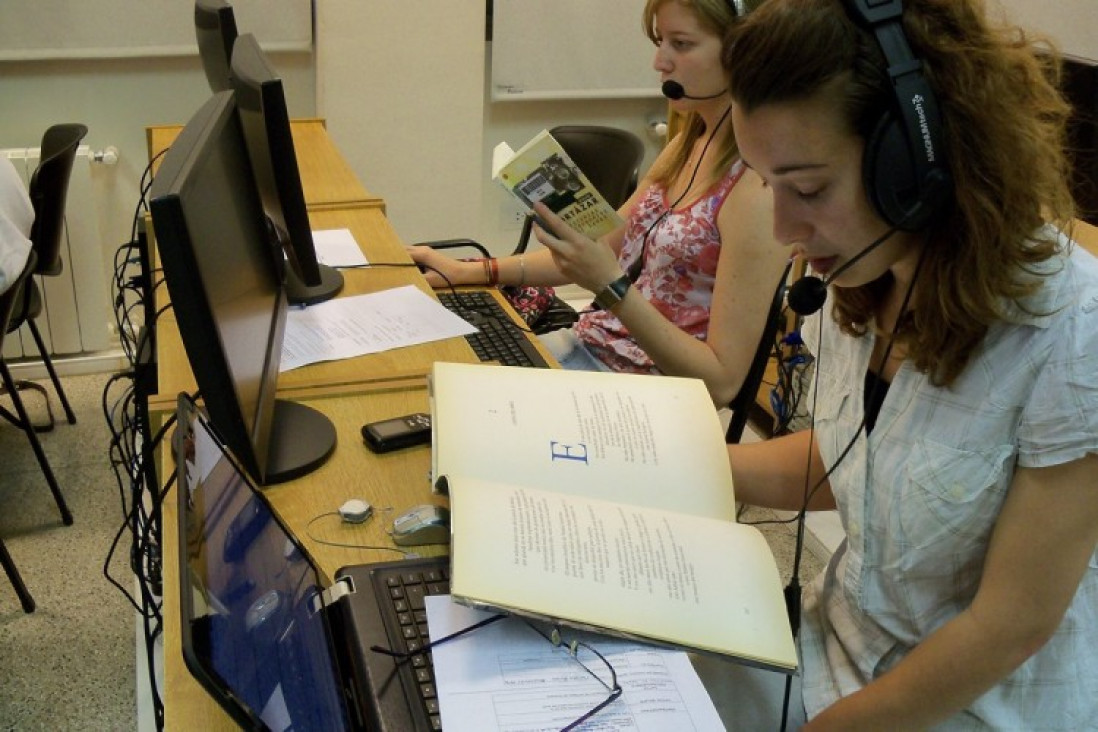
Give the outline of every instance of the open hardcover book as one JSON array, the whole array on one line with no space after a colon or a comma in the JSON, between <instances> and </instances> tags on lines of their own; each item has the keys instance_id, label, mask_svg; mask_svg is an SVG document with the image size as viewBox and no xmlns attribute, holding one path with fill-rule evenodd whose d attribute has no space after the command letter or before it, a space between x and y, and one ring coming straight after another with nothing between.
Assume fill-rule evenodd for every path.
<instances>
[{"instance_id":1,"label":"open hardcover book","mask_svg":"<svg viewBox=\"0 0 1098 732\"><path fill-rule=\"evenodd\" d=\"M515 153L505 141L497 145L493 152L492 177L511 192L530 210L535 202L542 202L574 228L592 239L596 239L612 231L623 223L616 211L603 197L571 159L549 131L543 130Z\"/></svg>"},{"instance_id":2,"label":"open hardcover book","mask_svg":"<svg viewBox=\"0 0 1098 732\"><path fill-rule=\"evenodd\" d=\"M436 488L449 493L451 510L451 592L457 603L525 615L655 643L725 656L743 663L788 672L796 671L797 659L778 570L766 540L756 528L736 523L733 486L721 426L708 392L698 379L436 362L432 371L433 467Z\"/></svg>"}]
</instances>

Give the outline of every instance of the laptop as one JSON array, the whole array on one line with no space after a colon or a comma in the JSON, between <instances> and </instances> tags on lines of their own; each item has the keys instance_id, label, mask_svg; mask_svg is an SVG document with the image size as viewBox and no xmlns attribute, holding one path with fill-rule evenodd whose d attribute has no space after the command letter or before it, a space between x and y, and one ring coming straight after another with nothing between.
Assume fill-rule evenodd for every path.
<instances>
[{"instance_id":1,"label":"laptop","mask_svg":"<svg viewBox=\"0 0 1098 732\"><path fill-rule=\"evenodd\" d=\"M415 598L448 592L448 557L422 558L347 567L337 571L334 584L326 587L316 563L274 512L269 503L226 448L203 414L186 395L179 395L176 448L180 566L181 647L186 666L207 691L243 728L263 730L441 730L428 653L398 664L391 657L369 650L372 645L404 652L426 642L426 616L418 611Z\"/></svg>"}]
</instances>

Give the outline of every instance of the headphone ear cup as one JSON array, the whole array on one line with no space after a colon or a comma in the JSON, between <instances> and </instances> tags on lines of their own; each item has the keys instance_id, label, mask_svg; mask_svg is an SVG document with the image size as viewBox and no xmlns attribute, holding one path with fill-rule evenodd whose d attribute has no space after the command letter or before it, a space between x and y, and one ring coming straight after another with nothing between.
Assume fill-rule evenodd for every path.
<instances>
[{"instance_id":1,"label":"headphone ear cup","mask_svg":"<svg viewBox=\"0 0 1098 732\"><path fill-rule=\"evenodd\" d=\"M922 229L930 220L934 208L922 204L920 200L920 187L916 178L915 166L900 120L890 111L881 116L866 143L862 167L863 181L868 198L878 213L889 225L905 231L916 231Z\"/></svg>"}]
</instances>

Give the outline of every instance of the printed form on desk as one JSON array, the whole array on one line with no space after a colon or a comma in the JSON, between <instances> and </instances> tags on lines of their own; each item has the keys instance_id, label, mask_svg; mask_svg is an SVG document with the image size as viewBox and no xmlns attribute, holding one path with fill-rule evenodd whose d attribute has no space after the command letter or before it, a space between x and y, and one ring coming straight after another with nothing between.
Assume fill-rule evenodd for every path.
<instances>
[{"instance_id":1,"label":"printed form on desk","mask_svg":"<svg viewBox=\"0 0 1098 732\"><path fill-rule=\"evenodd\" d=\"M449 338L475 332L476 328L415 287L409 285L369 294L337 298L303 308L290 307L286 322L280 367L281 372L323 361L341 359Z\"/></svg>"},{"instance_id":2,"label":"printed form on desk","mask_svg":"<svg viewBox=\"0 0 1098 732\"><path fill-rule=\"evenodd\" d=\"M508 618L431 648L443 729L450 731L531 730L562 729L607 698L608 691L594 679L562 648L555 647L518 617ZM721 731L725 730L715 708L685 652L660 648L565 628L563 632L565 643L574 638L582 640L604 655L614 669L623 692L621 696L585 723L598 730L668 730ZM436 639L466 628L491 614L453 603L448 595L425 597L430 637ZM586 663L600 673L597 660Z\"/></svg>"}]
</instances>

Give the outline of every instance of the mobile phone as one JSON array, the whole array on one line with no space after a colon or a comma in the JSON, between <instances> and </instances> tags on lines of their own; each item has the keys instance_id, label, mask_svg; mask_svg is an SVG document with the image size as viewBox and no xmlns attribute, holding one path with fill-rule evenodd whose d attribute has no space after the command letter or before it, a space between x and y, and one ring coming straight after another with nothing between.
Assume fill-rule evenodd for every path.
<instances>
[{"instance_id":1,"label":"mobile phone","mask_svg":"<svg viewBox=\"0 0 1098 732\"><path fill-rule=\"evenodd\" d=\"M431 436L431 424L430 415L423 413L415 413L398 417L364 424L361 430L364 441L368 448L377 453L383 453L402 448L429 443Z\"/></svg>"}]
</instances>

